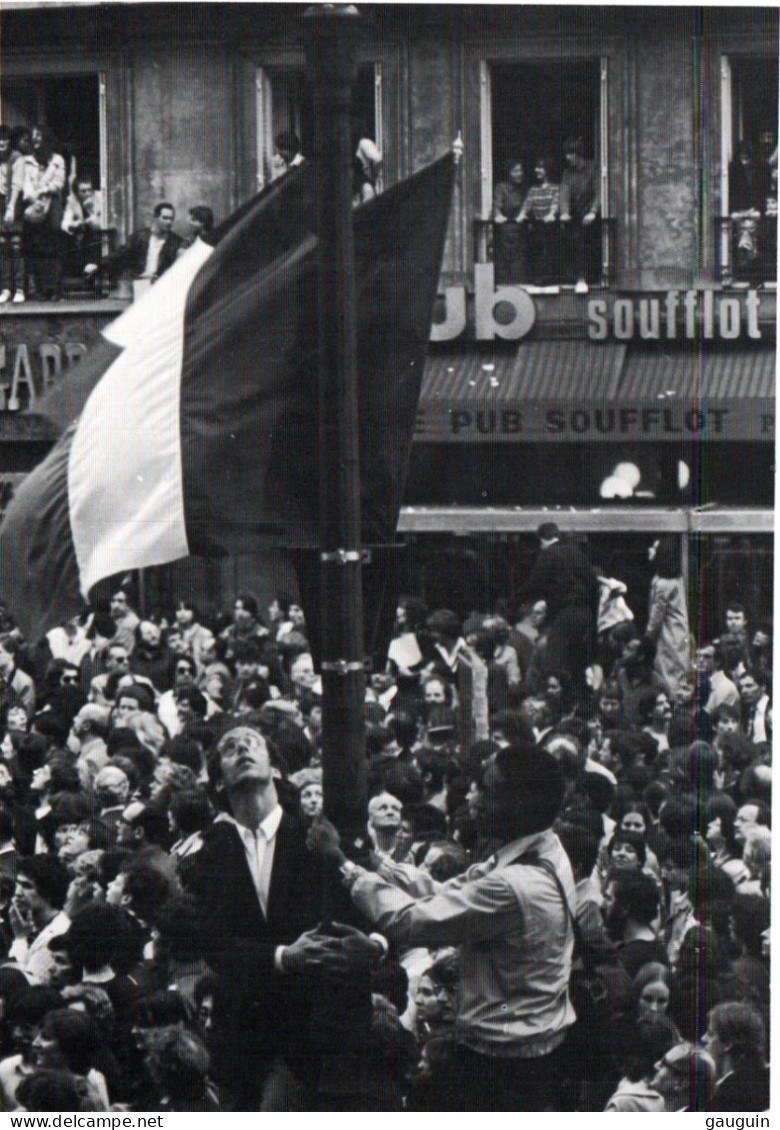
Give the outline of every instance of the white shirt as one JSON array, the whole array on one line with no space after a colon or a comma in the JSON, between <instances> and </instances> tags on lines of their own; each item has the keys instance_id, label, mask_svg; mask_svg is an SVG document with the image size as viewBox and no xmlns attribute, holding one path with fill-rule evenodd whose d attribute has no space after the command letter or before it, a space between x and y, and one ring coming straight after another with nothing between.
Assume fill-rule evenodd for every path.
<instances>
[{"instance_id":1,"label":"white shirt","mask_svg":"<svg viewBox=\"0 0 780 1130\"><path fill-rule=\"evenodd\" d=\"M232 823L238 831L244 846L248 865L264 917L267 917L267 909L273 864L276 837L283 815L283 810L278 803L270 814L262 821L256 832L239 823L227 813L221 813L214 822L220 821Z\"/></svg>"},{"instance_id":2,"label":"white shirt","mask_svg":"<svg viewBox=\"0 0 780 1130\"><path fill-rule=\"evenodd\" d=\"M142 278L154 278L157 273L160 255L166 238L165 236L160 237L151 232L149 239L146 262Z\"/></svg>"},{"instance_id":3,"label":"white shirt","mask_svg":"<svg viewBox=\"0 0 780 1130\"><path fill-rule=\"evenodd\" d=\"M48 984L56 964L48 948L48 940L68 932L71 922L65 911L59 911L55 917L45 926L31 942L24 938L16 938L9 951L9 957L19 965L33 984Z\"/></svg>"}]
</instances>

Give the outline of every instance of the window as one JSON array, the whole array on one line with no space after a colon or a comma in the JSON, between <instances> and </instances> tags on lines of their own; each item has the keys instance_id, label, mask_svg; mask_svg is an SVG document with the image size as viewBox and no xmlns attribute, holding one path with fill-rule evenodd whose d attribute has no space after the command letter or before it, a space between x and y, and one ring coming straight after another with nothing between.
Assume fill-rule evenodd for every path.
<instances>
[{"instance_id":1,"label":"window","mask_svg":"<svg viewBox=\"0 0 780 1130\"><path fill-rule=\"evenodd\" d=\"M104 99L104 84L97 74L67 74L69 75L13 77L0 83L0 98L3 122L10 126L39 124L48 126L60 144L70 174L75 171L80 175L91 174L95 188L105 187L104 163L105 143L105 129L101 107Z\"/></svg>"},{"instance_id":2,"label":"window","mask_svg":"<svg viewBox=\"0 0 780 1130\"><path fill-rule=\"evenodd\" d=\"M762 57L723 56L721 61L721 213L716 221L720 230L719 248L721 277L724 284L757 285L776 281L777 233L778 116L778 55Z\"/></svg>"},{"instance_id":3,"label":"window","mask_svg":"<svg viewBox=\"0 0 780 1130\"><path fill-rule=\"evenodd\" d=\"M477 260L494 262L497 281L542 287L598 285L610 282L614 254L612 250L613 232L608 200L607 59L484 62L481 67L481 94L482 170L481 215L477 223Z\"/></svg>"},{"instance_id":4,"label":"window","mask_svg":"<svg viewBox=\"0 0 780 1130\"><path fill-rule=\"evenodd\" d=\"M310 97L303 67L257 67L256 80L257 165L257 180L258 190L274 179L274 138L282 131L292 131L300 138L303 155L310 156L313 148L313 115ZM381 66L369 63L359 66L353 96L353 131L355 142L365 137L370 138L382 150L381 77Z\"/></svg>"},{"instance_id":5,"label":"window","mask_svg":"<svg viewBox=\"0 0 780 1130\"><path fill-rule=\"evenodd\" d=\"M78 178L89 178L99 200L103 229L109 229L107 158L106 81L103 73L73 73L69 71L50 74L13 74L0 81L0 109L2 121L11 127L43 125L52 133L65 160L67 179L64 197ZM95 296L95 279L90 285L83 275L81 262L75 257L63 253L64 292L66 297ZM108 254L111 245L107 244L93 256L99 261L99 255ZM101 292L107 294L108 280L106 273ZM104 230L104 241L110 234Z\"/></svg>"}]
</instances>

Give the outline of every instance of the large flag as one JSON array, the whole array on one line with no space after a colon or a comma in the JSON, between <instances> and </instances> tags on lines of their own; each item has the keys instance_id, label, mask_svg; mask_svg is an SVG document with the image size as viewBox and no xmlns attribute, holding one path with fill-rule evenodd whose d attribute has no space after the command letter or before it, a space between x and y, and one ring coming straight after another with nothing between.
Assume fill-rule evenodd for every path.
<instances>
[{"instance_id":1,"label":"large flag","mask_svg":"<svg viewBox=\"0 0 780 1130\"><path fill-rule=\"evenodd\" d=\"M37 403L35 410L54 422L62 436L50 454L20 485L0 528L0 592L30 641L76 612L95 583L121 571L168 563L189 555L226 556L270 548L317 545L319 440L316 320L316 239L313 229L313 168L305 166L281 179L235 214L218 231L214 247L198 242L139 300L103 331L103 340L78 370ZM454 161L448 155L355 211L354 227L358 317L359 404L363 533L366 542L392 542L400 508L451 199Z\"/></svg>"}]
</instances>

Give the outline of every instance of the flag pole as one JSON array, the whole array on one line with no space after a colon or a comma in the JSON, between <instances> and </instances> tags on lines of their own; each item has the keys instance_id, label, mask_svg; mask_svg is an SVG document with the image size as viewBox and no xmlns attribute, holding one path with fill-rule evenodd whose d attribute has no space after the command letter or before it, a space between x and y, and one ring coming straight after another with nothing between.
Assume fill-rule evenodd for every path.
<instances>
[{"instance_id":1,"label":"flag pole","mask_svg":"<svg viewBox=\"0 0 780 1130\"><path fill-rule=\"evenodd\" d=\"M318 241L318 368L320 437L319 542L322 622L323 764L325 811L349 844L364 833L366 793L364 714L365 678L363 658L360 485L356 334L356 303L352 217L352 169L354 161L351 110L359 15L352 5L317 5L307 9L303 21L307 69L314 109L315 218Z\"/></svg>"}]
</instances>

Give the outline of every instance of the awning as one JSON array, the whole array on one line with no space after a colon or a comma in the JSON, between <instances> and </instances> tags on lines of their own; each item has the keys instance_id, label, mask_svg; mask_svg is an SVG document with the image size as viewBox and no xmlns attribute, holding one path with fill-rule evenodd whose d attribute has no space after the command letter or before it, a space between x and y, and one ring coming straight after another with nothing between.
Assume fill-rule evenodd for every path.
<instances>
[{"instance_id":1,"label":"awning","mask_svg":"<svg viewBox=\"0 0 780 1130\"><path fill-rule=\"evenodd\" d=\"M528 342L487 353L477 348L430 352L423 380L415 439L424 442L580 442L587 440L622 442L673 442L679 440L772 440L774 435L775 349L761 348L707 352L689 347L677 350L629 348L621 343L596 343L578 340Z\"/></svg>"}]
</instances>

